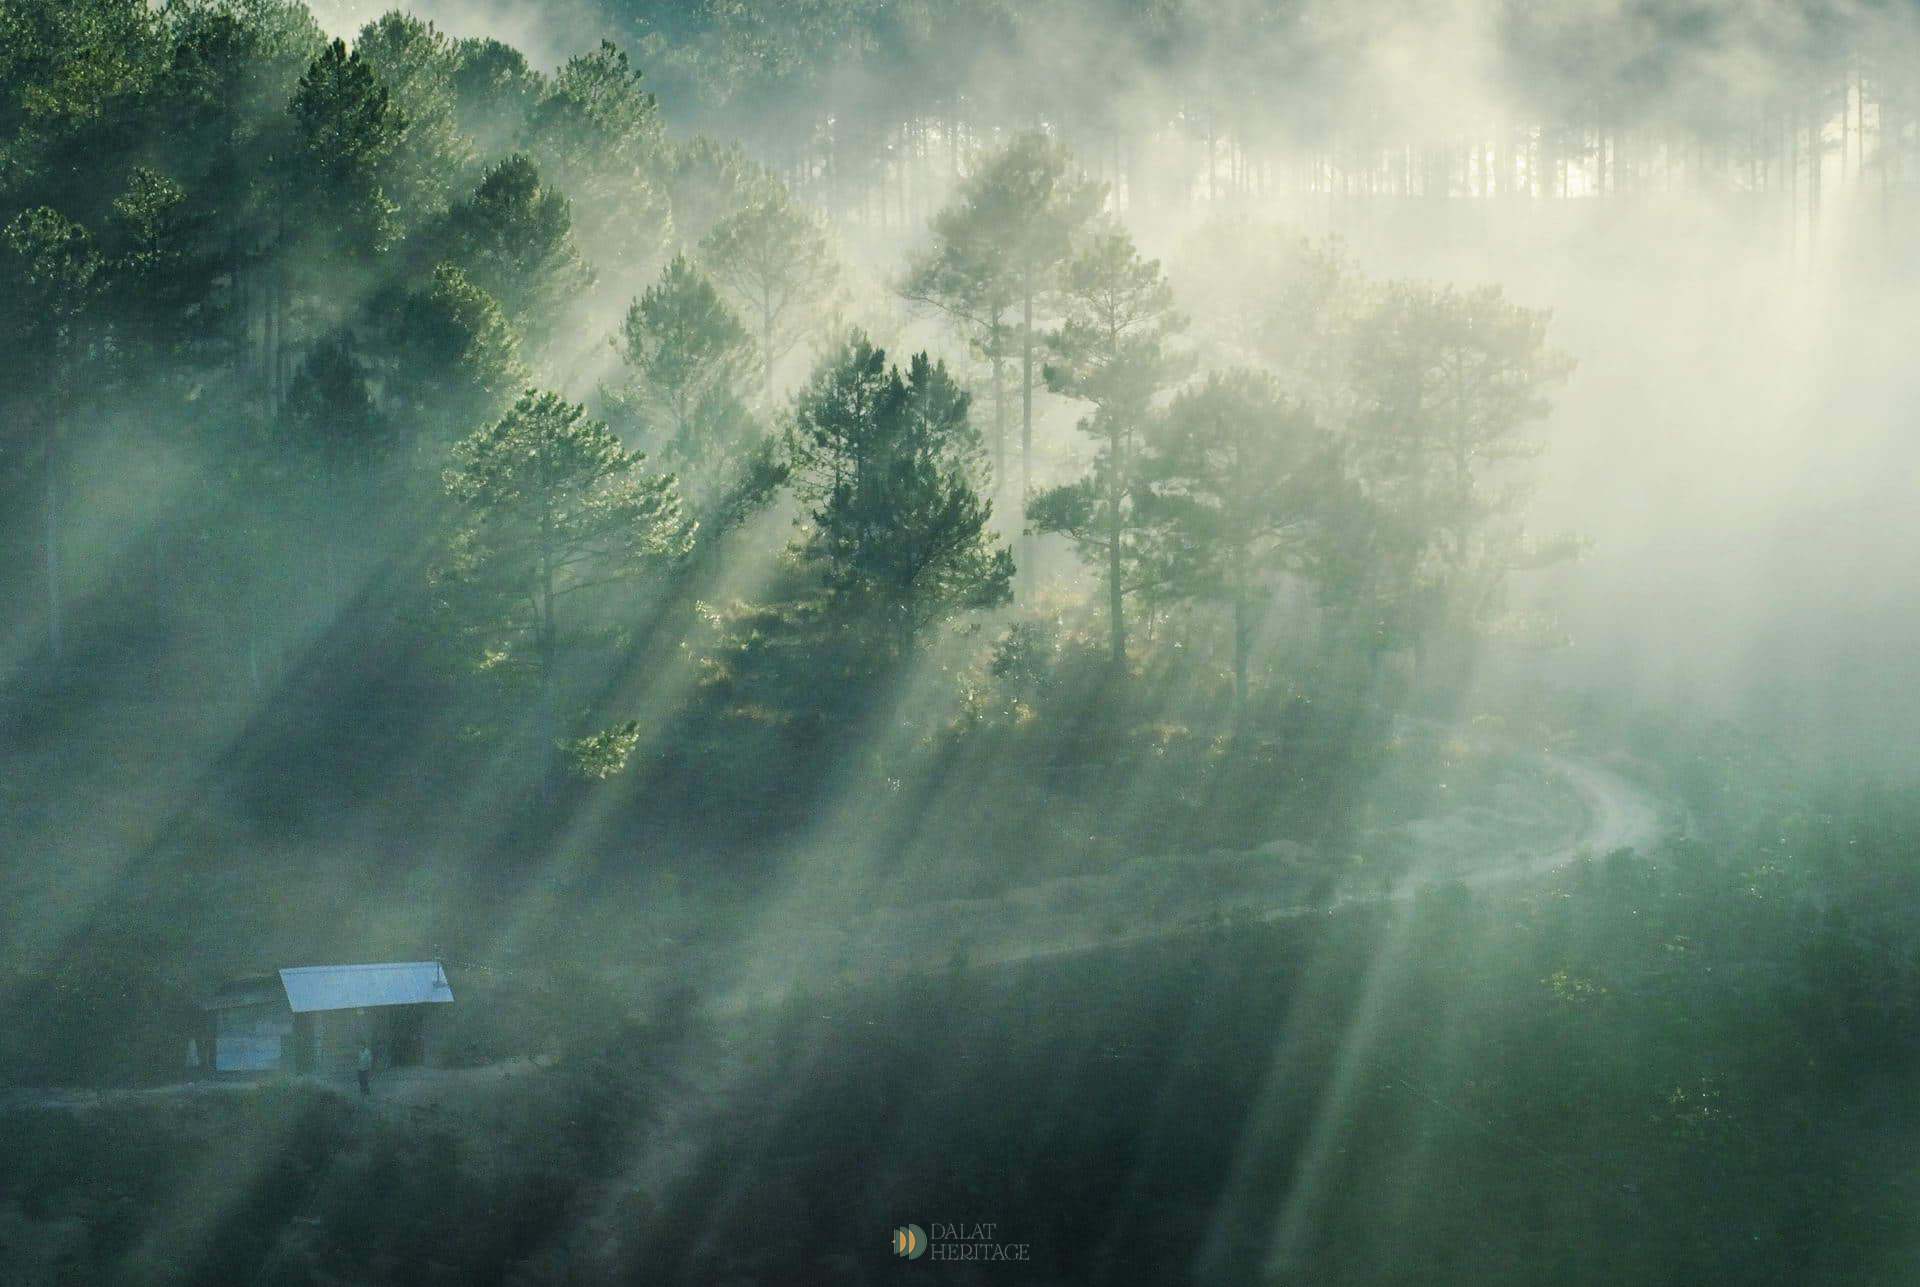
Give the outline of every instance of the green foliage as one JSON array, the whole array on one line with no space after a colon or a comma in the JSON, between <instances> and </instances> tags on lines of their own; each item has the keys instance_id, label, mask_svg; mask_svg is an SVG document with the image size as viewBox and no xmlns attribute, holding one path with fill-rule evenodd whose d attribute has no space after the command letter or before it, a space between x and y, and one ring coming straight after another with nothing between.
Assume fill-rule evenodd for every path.
<instances>
[{"instance_id":1,"label":"green foliage","mask_svg":"<svg viewBox=\"0 0 1920 1287\"><path fill-rule=\"evenodd\" d=\"M297 126L296 148L289 177L293 202L308 212L307 225L323 240L326 252L349 259L379 254L399 235L399 209L385 187L389 164L405 137L409 121L357 50L349 53L344 42L336 40L307 67L289 107Z\"/></svg>"},{"instance_id":2,"label":"green foliage","mask_svg":"<svg viewBox=\"0 0 1920 1287\"><path fill-rule=\"evenodd\" d=\"M122 268L140 275L159 275L177 267L177 252L170 246L179 234L179 209L185 196L181 185L166 176L146 167L136 167L130 178L127 191L113 201L113 208L129 245L129 256Z\"/></svg>"},{"instance_id":3,"label":"green foliage","mask_svg":"<svg viewBox=\"0 0 1920 1287\"><path fill-rule=\"evenodd\" d=\"M698 413L714 398L737 400L742 381L750 372L754 349L750 337L707 278L683 255L676 255L656 282L629 308L618 344L623 358L647 386L653 417L676 438L683 436Z\"/></svg>"},{"instance_id":4,"label":"green foliage","mask_svg":"<svg viewBox=\"0 0 1920 1287\"><path fill-rule=\"evenodd\" d=\"M1186 365L1166 347L1168 340L1186 328L1186 318L1174 310L1172 290L1156 261L1141 258L1126 230L1113 225L1089 237L1061 270L1058 295L1064 323L1049 339L1057 361L1048 365L1044 375L1054 391L1095 404L1095 425L1103 418L1138 425L1156 393L1181 376Z\"/></svg>"},{"instance_id":5,"label":"green foliage","mask_svg":"<svg viewBox=\"0 0 1920 1287\"><path fill-rule=\"evenodd\" d=\"M934 282L967 297L989 299L1000 290L1010 291L1010 299L1032 298L1049 286L1053 272L1071 256L1077 236L1100 209L1106 196L1104 187L1080 175L1066 146L1036 131L1018 135L966 177L952 201L931 222L936 250L924 267Z\"/></svg>"},{"instance_id":6,"label":"green foliage","mask_svg":"<svg viewBox=\"0 0 1920 1287\"><path fill-rule=\"evenodd\" d=\"M755 329L761 352L763 397L771 404L775 366L807 331L839 277L839 267L827 233L818 218L795 203L784 188L762 184L747 203L720 219L699 245L699 260L707 272L739 300L749 322Z\"/></svg>"},{"instance_id":7,"label":"green foliage","mask_svg":"<svg viewBox=\"0 0 1920 1287\"><path fill-rule=\"evenodd\" d=\"M773 184L771 179L738 143L724 143L698 135L683 142L669 145L659 167L671 206L675 235L683 254L698 246L725 216L750 204Z\"/></svg>"},{"instance_id":8,"label":"green foliage","mask_svg":"<svg viewBox=\"0 0 1920 1287\"><path fill-rule=\"evenodd\" d=\"M1174 274L1182 298L1205 307L1197 313L1202 339L1225 350L1233 360L1262 366L1331 427L1345 426L1351 414L1354 331L1375 299L1375 287L1364 278L1341 242L1330 238L1317 242L1268 224L1221 217L1192 235L1176 261Z\"/></svg>"},{"instance_id":9,"label":"green foliage","mask_svg":"<svg viewBox=\"0 0 1920 1287\"><path fill-rule=\"evenodd\" d=\"M995 642L989 659L988 672L1017 698L1029 699L1045 686L1051 676L1051 662L1060 645L1056 633L1041 621L1015 621Z\"/></svg>"},{"instance_id":10,"label":"green foliage","mask_svg":"<svg viewBox=\"0 0 1920 1287\"><path fill-rule=\"evenodd\" d=\"M1567 376L1573 364L1545 341L1550 314L1509 304L1496 287L1465 291L1408 282L1368 283L1337 241L1314 243L1247 220L1219 220L1194 237L1182 257L1183 285L1208 305L1203 331L1216 344L1257 364L1339 439L1345 464L1340 474L1321 472L1320 539L1303 553L1325 613L1330 650L1358 661L1413 647L1443 686L1458 680L1474 635L1501 627L1507 576L1576 555L1584 545L1576 536L1533 537L1522 524L1529 483L1521 466L1539 450L1526 431L1549 412L1548 391ZM1531 622L1525 633L1550 641L1551 623Z\"/></svg>"},{"instance_id":11,"label":"green foliage","mask_svg":"<svg viewBox=\"0 0 1920 1287\"><path fill-rule=\"evenodd\" d=\"M405 124L404 136L388 162L386 185L408 225L418 227L449 204L451 194L473 164L473 151L457 120L454 81L461 59L459 47L433 24L394 10L361 27L353 51L367 62Z\"/></svg>"},{"instance_id":12,"label":"green foliage","mask_svg":"<svg viewBox=\"0 0 1920 1287\"><path fill-rule=\"evenodd\" d=\"M1218 622L1196 602L1221 587L1142 464L1163 401L1185 373L1171 343L1181 324L1157 265L1141 257L1065 144L1096 138L1077 115L1035 111L1040 89L938 104L904 134L874 134L859 92L813 67L866 19L841 5L815 11L645 12L634 57L602 44L545 77L499 41L455 39L397 11L366 24L353 46L324 40L309 13L286 0L179 0L159 7L104 0L61 6L22 0L0 16L0 216L15 230L0 298L16 360L4 372L11 461L47 460L44 480L16 471L19 544L44 543L47 583L57 582L64 506L119 506L98 462L137 446L141 466L177 474L177 506L131 518L155 552L105 575L170 587L165 597L100 590L99 602L140 618L204 679L262 693L296 663L316 677L366 671L420 682L417 710L448 693L442 634L417 628L434 614L501 592L489 574L421 582L449 524L474 560L483 545L441 484L451 445L497 423L520 388L592 381L588 260L631 307L614 341L625 367L604 384L602 407L620 438L679 476L683 506L711 541L656 594L625 581L579 597L568 634L608 645L570 676L572 712L603 725L613 666L713 657L677 646L678 604L739 593L770 565L776 597L741 610L770 656L774 631L792 630L787 663L753 700L790 711L837 633L856 687L864 604L906 603L898 629L1001 596L993 560L920 584L913 540L895 543L906 568L874 566L872 532L949 530L964 547L991 486L1021 504L1006 458L1010 361L1020 360L1023 437L1041 459L1061 444L1029 443L1036 378L1079 405L1095 456L1084 478L1032 500L1034 524L1074 534L1124 606L1139 674L1177 674L1192 690L1168 725L1207 729L1223 705ZM848 213L891 174L922 196L944 149L957 182L901 288L948 315L991 372L991 476L977 452L983 405L950 415L953 379L899 372L929 424L966 419L969 504L923 480L901 489L908 512L888 519L877 484L843 497L846 525L807 544L812 564L784 561L748 514L773 500L789 465L772 434L781 364L823 328L845 274L822 206ZM1346 476L1327 480L1329 542L1255 578L1260 594L1309 577L1324 606L1318 638L1305 612L1265 694L1276 712L1370 633L1379 652L1422 645L1453 588L1429 514L1389 481L1385 458L1355 449ZM1387 293L1364 287L1333 250L1306 250L1276 237L1239 255L1246 317L1210 337L1246 350L1337 432L1359 438L1356 336ZM758 116L770 101L734 97L764 75L815 96L806 109L731 136L695 134L693 110L736 101ZM966 726L992 693L983 651L949 640L938 662L953 710L928 697L917 718ZM890 10L864 58L933 58L951 16ZM1077 603L1052 609L1072 693L1096 692ZM1490 517L1479 540L1510 566L1555 552ZM673 99L675 141L647 88L698 66L714 83ZM1007 9L968 10L983 40L1035 28ZM726 57L689 63L678 38L724 29ZM1118 150L1114 212L1149 195ZM500 633L476 649L504 675L526 652ZM968 78L951 67L923 79L958 93ZM28 521L24 488L44 481L39 521ZM977 128L994 113L1048 130ZM668 264L659 253L677 235L685 257Z\"/></svg>"},{"instance_id":13,"label":"green foliage","mask_svg":"<svg viewBox=\"0 0 1920 1287\"><path fill-rule=\"evenodd\" d=\"M234 966L429 950L422 933L596 959L500 1006L461 1006L491 1052L558 1054L553 1067L484 1070L500 1103L342 1105L328 1092L222 1089L47 1111L9 1091L0 1164L0 1279L346 1283L857 1279L887 1194L1030 1227L1057 1280L1841 1283L1899 1278L1909 1240L1910 1070L1920 1049L1913 793L1818 791L1750 731L1636 730L1636 744L1691 812L1687 842L1275 925L1162 922L1124 863L1149 853L1229 910L1249 873L1299 866L1308 904L1417 873L1437 828L1464 818L1495 847L1572 805L1490 755L1406 747L1393 654L1458 644L1498 609L1506 575L1572 549L1523 532L1524 466L1567 363L1546 342L1548 318L1491 292L1365 282L1340 247L1217 222L1176 274L1213 374L1185 390L1178 302L1064 146L1116 176L1114 209L1154 228L1151 183L1226 201L1303 173L1317 203L1390 186L1440 193L1550 173L1576 147L1603 176L1623 161L1779 175L1780 126L1814 113L1794 87L1740 140L1625 120L1578 5L1507 6L1485 24L1533 74L1503 82L1565 113L1405 149L1340 83L1373 65L1327 4L629 3L636 60L606 44L545 77L510 47L388 13L347 50L291 0L0 0L0 498L13 604L71 556L79 663L41 686L19 621L0 721L5 1081L45 1085L170 1077L205 980ZM755 891L898 899L892 926L1010 891L1067 933L1180 935L987 971L942 942L938 986L894 980L735 1019L722 1057L687 1066L691 1114L653 1115L678 1032L636 1025L601 979L722 977L749 939L698 940L715 923L791 928L793 908L715 897L733 879ZM992 475L967 391L925 353L898 369L864 336L831 352L770 444L781 364L819 330L846 273L819 202L883 251L949 175L956 186L899 289L948 318L992 380ZM1019 361L1027 433L1036 353L1091 444L1086 475L1022 501L1033 528L1069 535L1107 583L1109 623L1068 579L1037 587L1019 619L936 624L1008 602L1013 560L988 527L1005 468L1008 362ZM1759 7L1818 44L1897 184L1910 126L1895 43L1831 63L1831 17ZM625 312L602 426L574 401L594 378L590 259ZM598 790L593 809L519 804L554 753ZM804 534L787 553L749 515L791 471ZM705 1141L663 1185L649 1128L690 1121ZM445 664L447 641L492 675L537 678L539 701ZM1717 15L1701 65L1753 65ZM690 542L732 527L727 557L688 575ZM1532 746L1605 723L1591 713L1514 735ZM1652 31L1700 17L1625 5Z\"/></svg>"},{"instance_id":14,"label":"green foliage","mask_svg":"<svg viewBox=\"0 0 1920 1287\"><path fill-rule=\"evenodd\" d=\"M626 364L627 378L608 392L610 405L632 423L639 437L681 478L683 490L706 532L713 536L732 528L769 501L785 474L773 457L773 442L760 428L748 408L756 375L754 342L710 282L684 255L676 255L657 280L629 309L614 344Z\"/></svg>"},{"instance_id":15,"label":"green foliage","mask_svg":"<svg viewBox=\"0 0 1920 1287\"><path fill-rule=\"evenodd\" d=\"M987 212L981 208L987 194L981 193L969 205L946 208L933 220L934 246L912 262L898 289L906 299L934 307L950 316L976 352L988 360L1010 356L1014 350L1009 313L1019 301L1017 286L1000 260Z\"/></svg>"},{"instance_id":16,"label":"green foliage","mask_svg":"<svg viewBox=\"0 0 1920 1287\"><path fill-rule=\"evenodd\" d=\"M126 191L114 199L111 238L105 256L108 261L107 288L113 297L112 312L120 319L131 348L148 360L175 358L194 322L192 314L207 305L207 269L190 225L183 186L170 178L144 166L133 169Z\"/></svg>"},{"instance_id":17,"label":"green foliage","mask_svg":"<svg viewBox=\"0 0 1920 1287\"><path fill-rule=\"evenodd\" d=\"M443 446L497 415L526 373L519 357L518 343L497 302L451 264L437 266L430 285L409 293L394 312L389 342L395 373L388 392L416 439L429 446Z\"/></svg>"},{"instance_id":18,"label":"green foliage","mask_svg":"<svg viewBox=\"0 0 1920 1287\"><path fill-rule=\"evenodd\" d=\"M618 47L604 40L597 50L568 59L533 110L528 126L528 148L546 175L576 202L582 218L578 231L591 260L604 270L626 276L646 266L666 236L671 215L653 177L664 142L654 97L641 88L641 73Z\"/></svg>"},{"instance_id":19,"label":"green foliage","mask_svg":"<svg viewBox=\"0 0 1920 1287\"><path fill-rule=\"evenodd\" d=\"M1499 607L1507 571L1532 559L1518 516L1528 488L1511 466L1537 456L1539 447L1522 432L1549 412L1546 390L1567 377L1573 361L1547 344L1545 335L1550 313L1513 306L1496 286L1470 292L1398 282L1385 288L1356 327L1350 377L1355 396L1349 451L1370 504L1395 513L1397 522L1419 548L1408 552L1417 566L1402 576L1433 587L1446 618L1443 628L1451 643Z\"/></svg>"},{"instance_id":20,"label":"green foliage","mask_svg":"<svg viewBox=\"0 0 1920 1287\"><path fill-rule=\"evenodd\" d=\"M528 390L498 422L457 443L445 485L467 517L456 547L456 567L463 576L480 583L491 609L473 625L494 647L529 643L542 673L551 677L559 648L561 607L573 596L590 589L631 580L684 553L691 533L682 515L674 478L641 472L641 458L625 450L607 427L556 394Z\"/></svg>"},{"instance_id":21,"label":"green foliage","mask_svg":"<svg viewBox=\"0 0 1920 1287\"><path fill-rule=\"evenodd\" d=\"M1508 304L1498 286L1467 292L1399 282L1387 287L1359 324L1350 376L1357 389L1356 431L1367 468L1373 475L1438 492L1432 502L1442 523L1469 523L1511 499L1490 489L1477 471L1536 455L1539 447L1521 436L1524 427L1545 417L1549 408L1545 390L1571 372L1572 360L1547 346L1545 334L1551 313Z\"/></svg>"},{"instance_id":22,"label":"green foliage","mask_svg":"<svg viewBox=\"0 0 1920 1287\"><path fill-rule=\"evenodd\" d=\"M903 644L934 622L966 610L991 607L1008 600L1013 567L1010 551L995 547L987 523L992 505L981 494L986 482L980 439L968 420L968 397L940 365L917 353L904 376L863 334L855 333L822 363L798 399L789 441L796 491L810 507L809 553L822 564L827 585L854 611L873 620Z\"/></svg>"},{"instance_id":23,"label":"green foliage","mask_svg":"<svg viewBox=\"0 0 1920 1287\"><path fill-rule=\"evenodd\" d=\"M563 123L578 131L577 142L592 137L611 145L616 153L608 160L636 171L651 161L663 138L655 100L640 87L641 73L630 65L627 55L611 42L603 41L596 50L568 59L555 79L550 97L541 106L541 113L548 127Z\"/></svg>"},{"instance_id":24,"label":"green foliage","mask_svg":"<svg viewBox=\"0 0 1920 1287\"><path fill-rule=\"evenodd\" d=\"M79 329L96 293L101 264L93 238L86 229L55 210L39 206L16 215L0 232L0 249L5 251L4 269L8 285L0 314L15 361L9 364L17 377L52 374L58 382L71 378L73 361L85 350Z\"/></svg>"},{"instance_id":25,"label":"green foliage","mask_svg":"<svg viewBox=\"0 0 1920 1287\"><path fill-rule=\"evenodd\" d=\"M547 92L545 78L532 68L521 51L490 37L475 37L456 42L457 64L451 76L455 115L463 132L475 141L476 150L484 155L505 152L519 145L534 108Z\"/></svg>"},{"instance_id":26,"label":"green foliage","mask_svg":"<svg viewBox=\"0 0 1920 1287\"><path fill-rule=\"evenodd\" d=\"M970 351L989 366L993 407L993 452L997 486L1004 483L1006 453L1005 363L1019 353L1017 313L1021 297L1017 281L1002 259L987 212L987 193L980 192L941 212L933 222L934 244L912 262L896 288L904 298L945 315L966 340Z\"/></svg>"},{"instance_id":27,"label":"green foliage","mask_svg":"<svg viewBox=\"0 0 1920 1287\"><path fill-rule=\"evenodd\" d=\"M633 751L640 741L641 735L639 722L630 720L575 741L566 748L573 772L588 781L602 781L624 770Z\"/></svg>"},{"instance_id":28,"label":"green foliage","mask_svg":"<svg viewBox=\"0 0 1920 1287\"><path fill-rule=\"evenodd\" d=\"M163 27L154 7L136 0L16 0L0 12L0 156L26 172L5 174L6 186L43 175L43 167L58 165L66 148L89 142L100 143L113 131L126 128L126 117L163 65Z\"/></svg>"},{"instance_id":29,"label":"green foliage","mask_svg":"<svg viewBox=\"0 0 1920 1287\"><path fill-rule=\"evenodd\" d=\"M489 168L472 196L449 213L445 238L447 260L459 266L474 285L492 295L524 341L536 349L552 332L568 305L577 299L593 278L572 239L572 205L566 196L543 183L532 159L517 153Z\"/></svg>"},{"instance_id":30,"label":"green foliage","mask_svg":"<svg viewBox=\"0 0 1920 1287\"><path fill-rule=\"evenodd\" d=\"M188 131L178 151L182 158L193 155L185 140L192 136L225 151L279 125L301 75L327 40L307 8L296 0L190 0L167 5L164 10L172 51L161 85L168 107L184 111L191 119L169 122Z\"/></svg>"},{"instance_id":31,"label":"green foliage","mask_svg":"<svg viewBox=\"0 0 1920 1287\"><path fill-rule=\"evenodd\" d=\"M165 8L172 51L148 109L154 125L151 165L182 186L184 199L178 215L189 242L181 249L198 284L191 294L198 310L174 324L182 339L193 338L180 356L200 366L217 364L243 348L239 334L246 323L239 290L219 290L222 275L230 286L261 279L267 256L257 253L275 242L290 250L305 219L292 220L292 239L281 238L286 202L301 190L289 177L287 159L297 150L297 121L287 109L315 55L327 43L308 10L294 0L198 0Z\"/></svg>"},{"instance_id":32,"label":"green foliage","mask_svg":"<svg viewBox=\"0 0 1920 1287\"><path fill-rule=\"evenodd\" d=\"M1180 548L1187 584L1217 596L1237 581L1262 579L1297 569L1300 553L1313 535L1312 522L1319 498L1327 494L1338 467L1333 442L1308 411L1281 391L1276 381L1258 372L1238 368L1211 374L1201 383L1180 393L1149 429L1149 459L1145 468L1153 487L1153 511Z\"/></svg>"}]
</instances>

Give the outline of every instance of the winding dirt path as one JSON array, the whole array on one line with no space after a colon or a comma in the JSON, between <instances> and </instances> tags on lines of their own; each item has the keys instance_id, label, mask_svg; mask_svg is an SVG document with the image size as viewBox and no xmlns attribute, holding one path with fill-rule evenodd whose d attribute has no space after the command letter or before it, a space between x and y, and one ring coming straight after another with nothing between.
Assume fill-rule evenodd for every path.
<instances>
[{"instance_id":1,"label":"winding dirt path","mask_svg":"<svg viewBox=\"0 0 1920 1287\"><path fill-rule=\"evenodd\" d=\"M797 992L961 969L974 970L1140 945L1206 930L1226 920L1277 922L1349 908L1410 901L1424 889L1455 883L1480 890L1545 874L1587 856L1652 846L1668 831L1668 811L1647 790L1610 768L1583 758L1538 750L1530 756L1577 799L1584 821L1542 836L1538 819L1507 818L1480 805L1461 812L1481 815L1448 835L1445 816L1404 827L1401 843L1418 854L1409 871L1374 891L1349 887L1327 895L1324 872L1283 841L1250 851L1143 857L1100 875L1057 878L984 899L955 899L874 910L857 917L828 919L814 906L798 905L775 912L733 952L730 975L712 994L709 1012L719 1018L773 1004Z\"/></svg>"},{"instance_id":2,"label":"winding dirt path","mask_svg":"<svg viewBox=\"0 0 1920 1287\"><path fill-rule=\"evenodd\" d=\"M1588 822L1567 841L1536 853L1487 861L1468 870L1439 876L1417 870L1410 872L1388 895L1340 900L1344 903L1391 900L1404 901L1424 888L1454 881L1478 890L1560 869L1585 856L1602 856L1624 849L1644 849L1658 842L1670 830L1666 812L1647 790L1618 773L1594 762L1542 751L1538 758L1562 777L1580 797Z\"/></svg>"},{"instance_id":3,"label":"winding dirt path","mask_svg":"<svg viewBox=\"0 0 1920 1287\"><path fill-rule=\"evenodd\" d=\"M1468 867L1436 870L1417 866L1398 880L1390 890L1373 893L1342 893L1327 901L1291 902L1258 910L1255 917L1265 924L1331 913L1343 908L1412 901L1423 890L1456 884L1479 890L1543 875L1590 856L1598 857L1624 849L1644 849L1660 841L1670 829L1666 811L1648 791L1620 774L1594 762L1542 751L1538 758L1573 788L1587 814L1586 823L1570 836L1548 848L1482 860ZM1192 930L1191 925L1149 930L1063 948L1011 954L999 959L1005 962L1174 937Z\"/></svg>"}]
</instances>

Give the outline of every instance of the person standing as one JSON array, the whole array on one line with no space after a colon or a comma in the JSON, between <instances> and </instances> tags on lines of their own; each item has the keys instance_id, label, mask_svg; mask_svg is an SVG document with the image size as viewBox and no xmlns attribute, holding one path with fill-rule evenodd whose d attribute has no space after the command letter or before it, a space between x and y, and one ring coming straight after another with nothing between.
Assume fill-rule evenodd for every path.
<instances>
[{"instance_id":1,"label":"person standing","mask_svg":"<svg viewBox=\"0 0 1920 1287\"><path fill-rule=\"evenodd\" d=\"M370 1075L373 1068L373 1055L370 1044L363 1042L357 1061L357 1076L360 1093L363 1097L370 1096Z\"/></svg>"}]
</instances>

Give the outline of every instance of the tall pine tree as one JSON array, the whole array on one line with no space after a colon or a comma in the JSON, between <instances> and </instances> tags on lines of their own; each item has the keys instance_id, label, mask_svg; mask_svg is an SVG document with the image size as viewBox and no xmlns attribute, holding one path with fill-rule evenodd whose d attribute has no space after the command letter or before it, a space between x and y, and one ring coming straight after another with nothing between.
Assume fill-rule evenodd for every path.
<instances>
[{"instance_id":1,"label":"tall pine tree","mask_svg":"<svg viewBox=\"0 0 1920 1287\"><path fill-rule=\"evenodd\" d=\"M1010 551L996 545L987 525L991 513L983 448L968 418L968 396L941 365L917 353L905 373L886 364L885 354L857 331L822 364L798 399L789 438L796 488L809 509L812 527L808 551L820 561L828 589L857 618L875 623L902 650L927 626L962 611L999 605L1008 599L1014 567Z\"/></svg>"},{"instance_id":2,"label":"tall pine tree","mask_svg":"<svg viewBox=\"0 0 1920 1287\"><path fill-rule=\"evenodd\" d=\"M1115 227L1094 236L1062 270L1060 296L1066 321L1050 342L1059 359L1044 369L1049 388L1093 405L1079 427L1098 444L1091 472L1081 480L1033 497L1028 506L1029 524L1037 531L1064 532L1073 538L1082 557L1101 566L1106 581L1112 661L1122 666L1126 658L1125 599L1147 574L1139 499L1142 486L1137 467L1138 441L1158 394L1191 367L1185 357L1171 350L1167 341L1185 327L1185 319L1172 308L1172 294L1156 261L1142 260L1127 233Z\"/></svg>"},{"instance_id":3,"label":"tall pine tree","mask_svg":"<svg viewBox=\"0 0 1920 1287\"><path fill-rule=\"evenodd\" d=\"M643 471L641 457L626 450L606 426L556 394L528 389L496 423L457 443L445 485L464 513L451 564L472 608L467 624L485 648L528 661L540 684L543 745L552 749L558 729L558 685L566 606L592 589L630 582L685 552L690 535L673 477Z\"/></svg>"},{"instance_id":4,"label":"tall pine tree","mask_svg":"<svg viewBox=\"0 0 1920 1287\"><path fill-rule=\"evenodd\" d=\"M754 342L710 281L683 255L677 255L650 288L630 307L615 344L625 363L627 377L606 391L610 413L619 417L681 480L683 491L709 537L725 532L770 498L781 477L769 439L747 405L759 376Z\"/></svg>"}]
</instances>

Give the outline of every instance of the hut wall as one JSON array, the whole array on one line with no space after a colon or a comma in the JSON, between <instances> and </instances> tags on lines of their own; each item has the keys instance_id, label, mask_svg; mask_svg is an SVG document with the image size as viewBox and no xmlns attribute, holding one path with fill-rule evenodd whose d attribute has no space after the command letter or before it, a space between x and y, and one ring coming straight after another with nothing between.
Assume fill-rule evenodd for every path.
<instances>
[{"instance_id":1,"label":"hut wall","mask_svg":"<svg viewBox=\"0 0 1920 1287\"><path fill-rule=\"evenodd\" d=\"M283 1056L288 1053L294 1030L292 1016L284 1005L263 1003L220 1009L215 1015L214 1070L224 1072L273 1070L281 1067Z\"/></svg>"}]
</instances>

